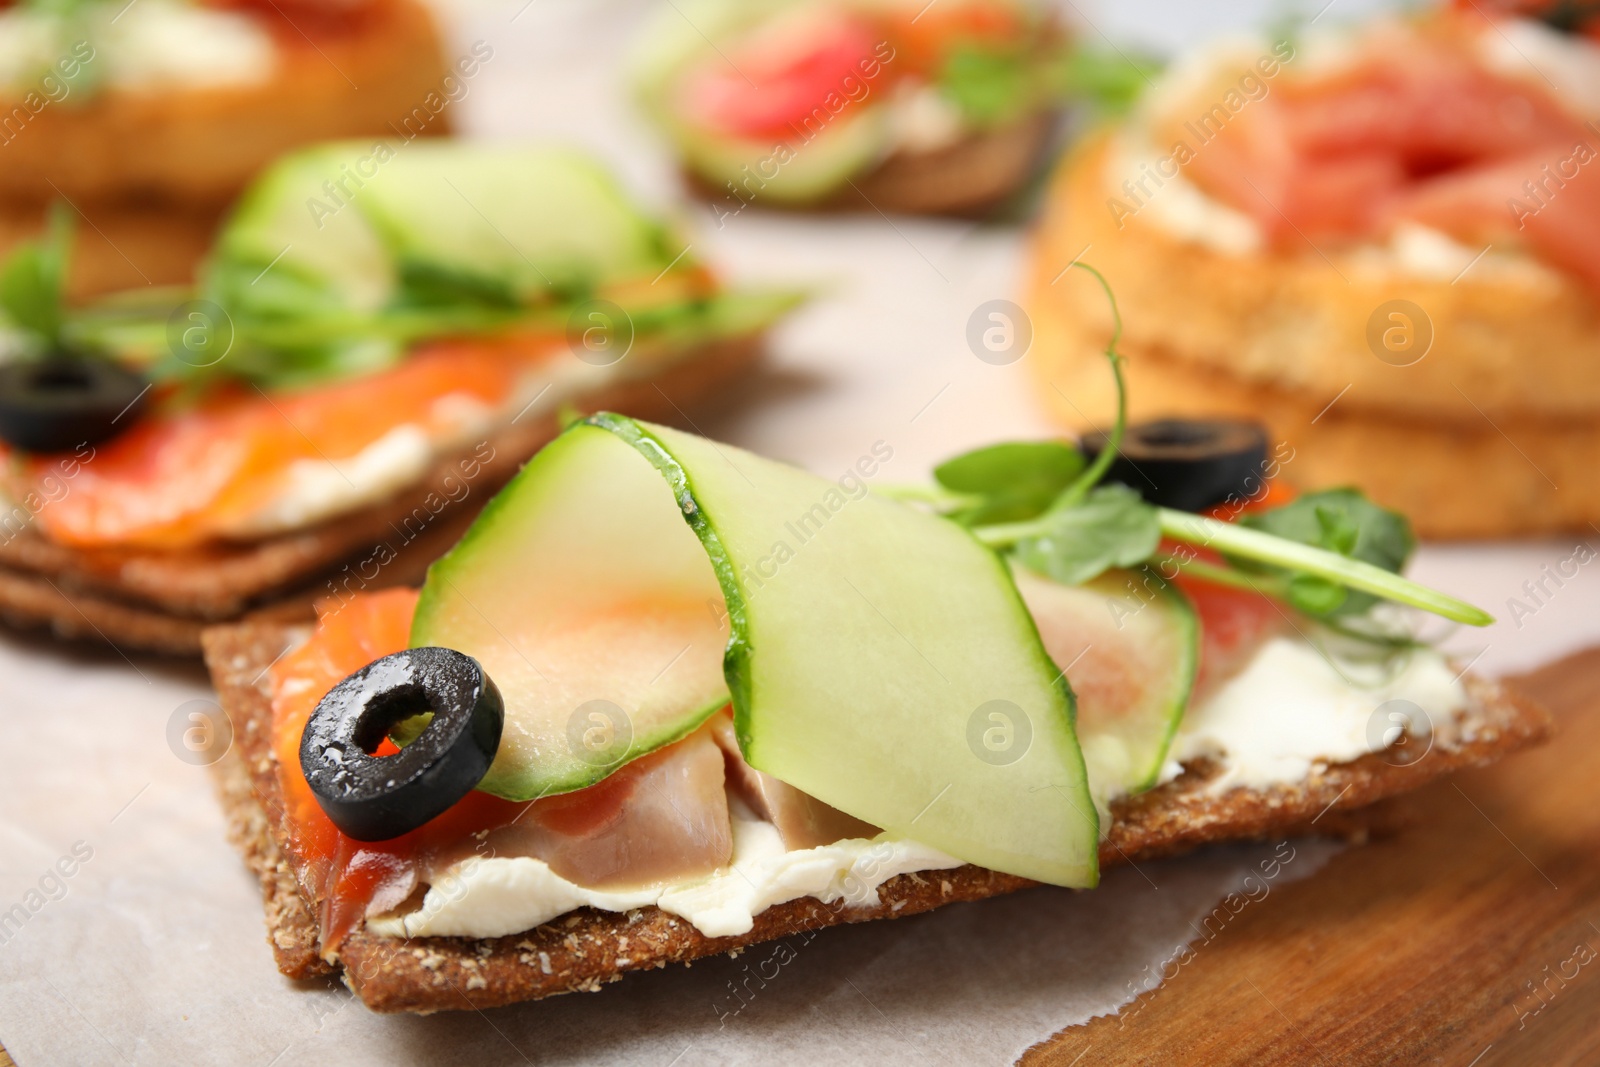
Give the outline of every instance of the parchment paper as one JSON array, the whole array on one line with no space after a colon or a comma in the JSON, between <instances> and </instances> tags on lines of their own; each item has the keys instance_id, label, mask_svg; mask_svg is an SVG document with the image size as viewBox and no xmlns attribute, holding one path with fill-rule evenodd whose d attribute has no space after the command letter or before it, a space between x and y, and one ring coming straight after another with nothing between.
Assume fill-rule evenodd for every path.
<instances>
[{"instance_id":1,"label":"parchment paper","mask_svg":"<svg viewBox=\"0 0 1600 1067\"><path fill-rule=\"evenodd\" d=\"M667 1065L782 1061L796 1064L1005 1063L1061 1028L1119 1008L1161 973L1184 982L1182 946L1229 935L1215 908L1253 872L1251 908L1287 881L1309 875L1336 850L1325 843L1291 842L1294 858L1268 883L1258 874L1276 846L1233 848L1112 872L1093 894L1043 889L900 921L831 930L699 964L632 977L603 991L501 1010L420 1018L372 1017L337 985L292 985L277 976L265 941L256 886L226 842L205 769L181 762L167 742L170 723L210 691L200 670L0 634L0 913L20 903L30 916L18 930L0 928L0 1039L20 1064L496 1064L596 1062ZM1014 228L867 216L841 219L743 214L720 228L700 209L695 249L737 278L819 282L825 295L778 334L771 368L739 392L737 412L700 423L703 431L826 473L841 472L878 440L895 450L881 478L918 479L936 459L975 443L1051 432L1032 403L1026 361L999 367L977 360L966 342L967 319L981 302L1015 295L1022 235ZM496 49L459 106L469 135L550 135L598 150L643 194L667 200L673 170L616 90L614 65L638 5L590 0L518 0L505 4L460 4L452 22L458 51L484 39ZM1577 543L1424 548L1415 573L1503 615L1496 628L1451 637L1453 647L1487 673L1524 668L1600 638L1600 582L1587 566L1533 613L1511 620L1506 602ZM1124 28L1158 5L1118 6L1114 20Z\"/></svg>"},{"instance_id":2,"label":"parchment paper","mask_svg":"<svg viewBox=\"0 0 1600 1067\"><path fill-rule=\"evenodd\" d=\"M204 685L151 667L62 655L43 647L14 643L0 650L0 671L7 680L6 736L11 740L0 824L0 903L20 903L61 856L93 854L0 950L0 1038L21 1064L218 1064L569 1063L688 1064L782 1061L803 1064L896 1062L912 1053L936 1063L1004 1062L1065 1024L1115 1007L1152 979L1144 967L1182 973L1175 956L1219 898L1274 852L1270 847L1233 850L1116 872L1090 895L1045 889L902 921L827 931L680 968L640 975L603 991L482 1013L449 1013L424 1019L373 1016L332 983L296 985L277 977L265 942L256 887L226 843L205 769L182 764L168 749L164 731L174 708L205 693ZM1277 879L1249 886L1256 898L1316 866L1332 847L1299 841Z\"/></svg>"}]
</instances>

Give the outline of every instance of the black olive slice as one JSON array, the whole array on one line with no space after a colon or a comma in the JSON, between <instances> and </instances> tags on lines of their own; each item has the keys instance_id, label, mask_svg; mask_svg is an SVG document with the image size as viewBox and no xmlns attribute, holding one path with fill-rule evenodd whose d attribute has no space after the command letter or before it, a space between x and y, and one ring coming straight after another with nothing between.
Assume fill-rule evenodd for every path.
<instances>
[{"instance_id":1,"label":"black olive slice","mask_svg":"<svg viewBox=\"0 0 1600 1067\"><path fill-rule=\"evenodd\" d=\"M1197 513L1231 500L1246 500L1262 490L1268 458L1268 441L1265 427L1248 420L1171 418L1130 425L1126 430L1118 455L1110 467L1105 480L1127 485L1152 504ZM1095 431L1084 436L1079 445L1091 460L1104 448L1109 437L1108 431Z\"/></svg>"},{"instance_id":2,"label":"black olive slice","mask_svg":"<svg viewBox=\"0 0 1600 1067\"><path fill-rule=\"evenodd\" d=\"M103 441L134 424L147 396L148 384L139 375L109 360L60 355L36 361L14 362L0 366L0 439L21 450L44 453L59 452Z\"/></svg>"},{"instance_id":3,"label":"black olive slice","mask_svg":"<svg viewBox=\"0 0 1600 1067\"><path fill-rule=\"evenodd\" d=\"M425 646L387 655L342 680L324 697L306 724L300 748L301 769L320 805L339 830L359 841L379 841L399 837L436 818L472 790L485 776L500 744L505 708L499 691L474 658L450 649ZM433 717L417 738L396 754L379 757L371 754L397 722L431 712Z\"/></svg>"}]
</instances>

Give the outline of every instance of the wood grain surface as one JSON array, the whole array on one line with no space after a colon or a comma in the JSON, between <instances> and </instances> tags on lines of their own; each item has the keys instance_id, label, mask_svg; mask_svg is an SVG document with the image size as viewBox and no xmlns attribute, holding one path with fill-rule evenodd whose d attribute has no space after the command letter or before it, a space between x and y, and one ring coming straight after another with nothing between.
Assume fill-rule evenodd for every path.
<instances>
[{"instance_id":1,"label":"wood grain surface","mask_svg":"<svg viewBox=\"0 0 1600 1067\"><path fill-rule=\"evenodd\" d=\"M1393 803L1399 827L1383 839L1343 852L1312 878L1270 890L1165 969L1168 980L1119 1013L1062 1032L1024 1056L1025 1067L1143 1064L1438 1064L1462 1066L1600 1064L1600 647L1514 680L1517 688L1545 704L1557 718L1553 740L1491 768L1461 773Z\"/></svg>"}]
</instances>

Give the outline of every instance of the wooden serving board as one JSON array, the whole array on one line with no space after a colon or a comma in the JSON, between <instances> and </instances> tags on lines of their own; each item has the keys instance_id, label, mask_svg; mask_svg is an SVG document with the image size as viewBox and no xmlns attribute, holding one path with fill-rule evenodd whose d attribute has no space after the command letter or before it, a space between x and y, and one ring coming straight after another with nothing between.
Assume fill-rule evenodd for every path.
<instances>
[{"instance_id":1,"label":"wooden serving board","mask_svg":"<svg viewBox=\"0 0 1600 1067\"><path fill-rule=\"evenodd\" d=\"M1459 774L1391 803L1400 826L1391 833L1339 854L1318 873L1247 906L1166 972L1170 979L1119 1013L1061 1032L1024 1056L1025 1067L1139 1064L1446 1064L1458 1067L1600 1063L1600 653L1597 647L1511 682L1553 711L1557 731L1548 743L1491 767Z\"/></svg>"}]
</instances>

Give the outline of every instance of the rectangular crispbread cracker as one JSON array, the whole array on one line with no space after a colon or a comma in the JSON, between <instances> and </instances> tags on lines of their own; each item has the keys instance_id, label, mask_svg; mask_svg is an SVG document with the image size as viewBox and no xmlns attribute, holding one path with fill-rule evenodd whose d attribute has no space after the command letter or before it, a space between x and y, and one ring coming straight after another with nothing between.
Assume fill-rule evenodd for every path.
<instances>
[{"instance_id":1,"label":"rectangular crispbread cracker","mask_svg":"<svg viewBox=\"0 0 1600 1067\"><path fill-rule=\"evenodd\" d=\"M270 941L281 973L296 979L337 972L372 1011L425 1012L495 1006L580 990L592 991L635 970L658 968L821 927L917 914L947 903L976 900L1029 887L1034 882L970 866L895 877L880 887L875 907L843 907L804 898L774 906L756 917L754 928L744 935L710 939L683 920L649 906L623 915L584 908L525 933L491 939L378 937L358 927L330 963L319 954L317 908L303 894L281 820L282 803L271 746L267 669L307 628L257 623L211 628L204 635L206 661L234 731L233 746L213 767L232 838L262 883ZM1210 842L1358 830L1370 805L1462 767L1484 764L1545 737L1551 724L1544 710L1493 682L1469 676L1466 682L1472 705L1456 745L1438 744L1413 764L1393 765L1376 754L1326 768L1292 787L1210 793L1205 786L1214 768L1191 765L1179 779L1115 804L1112 831L1101 847L1100 863L1107 867L1189 850Z\"/></svg>"},{"instance_id":2,"label":"rectangular crispbread cracker","mask_svg":"<svg viewBox=\"0 0 1600 1067\"><path fill-rule=\"evenodd\" d=\"M80 549L57 544L28 529L0 538L0 617L16 626L47 626L63 637L105 640L118 646L189 656L200 654L200 633L207 624L244 618L309 620L314 598L419 581L424 568L457 540L476 511L559 429L558 414L530 412L458 454L441 457L422 480L392 500L308 529L251 543L214 545L174 551L139 549ZM704 346L647 376L620 380L602 391L572 399L584 411L613 410L657 421L682 423L689 409L700 407L759 358L763 338L753 334ZM377 573L351 583L341 564ZM393 553L394 560L372 566L379 545ZM473 463L474 477L463 479L461 463Z\"/></svg>"},{"instance_id":3,"label":"rectangular crispbread cracker","mask_svg":"<svg viewBox=\"0 0 1600 1067\"><path fill-rule=\"evenodd\" d=\"M817 202L799 204L743 199L686 168L682 173L687 186L719 214L740 214L748 202L759 207L810 212L843 212L936 215L980 219L995 212L1027 186L1045 156L1057 116L1052 112L1028 115L991 130L967 135L949 145L927 150L899 149L842 189Z\"/></svg>"}]
</instances>

